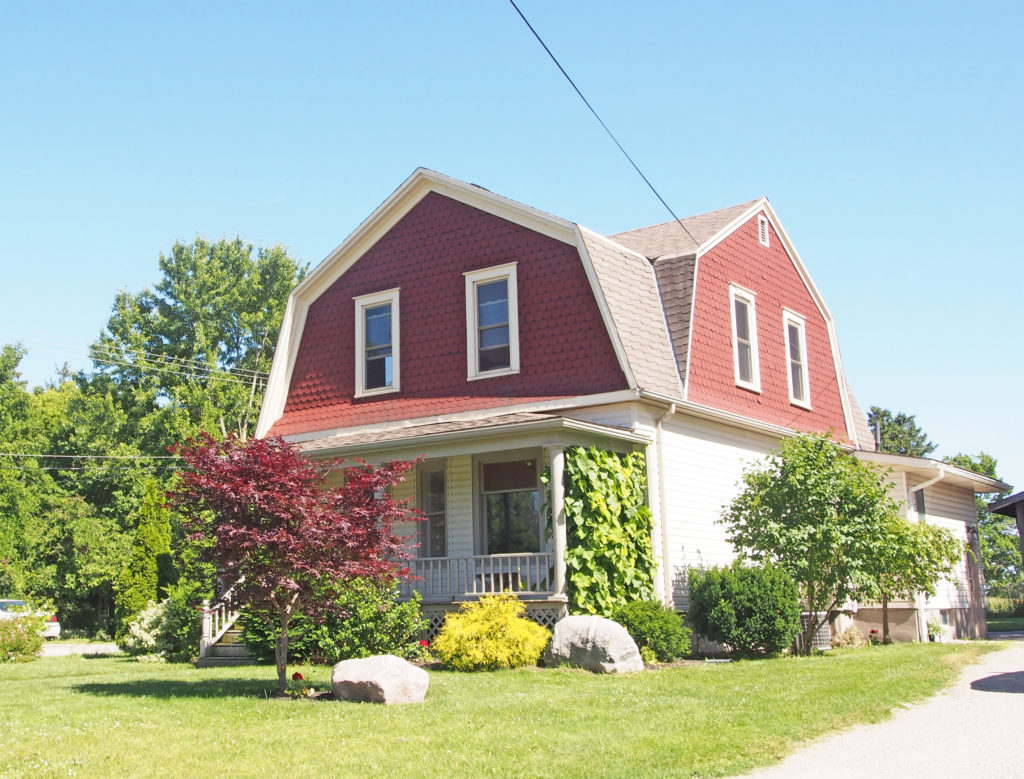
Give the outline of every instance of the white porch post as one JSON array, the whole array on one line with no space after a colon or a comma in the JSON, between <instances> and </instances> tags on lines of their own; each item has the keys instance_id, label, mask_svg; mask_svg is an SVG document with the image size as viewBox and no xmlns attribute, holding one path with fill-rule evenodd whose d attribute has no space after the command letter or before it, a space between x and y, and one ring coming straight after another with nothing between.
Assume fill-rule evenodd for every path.
<instances>
[{"instance_id":1,"label":"white porch post","mask_svg":"<svg viewBox=\"0 0 1024 779\"><path fill-rule=\"evenodd\" d=\"M554 585L555 595L566 595L566 561L567 535L564 505L564 447L549 447L549 454L551 497L552 506L554 553Z\"/></svg>"}]
</instances>

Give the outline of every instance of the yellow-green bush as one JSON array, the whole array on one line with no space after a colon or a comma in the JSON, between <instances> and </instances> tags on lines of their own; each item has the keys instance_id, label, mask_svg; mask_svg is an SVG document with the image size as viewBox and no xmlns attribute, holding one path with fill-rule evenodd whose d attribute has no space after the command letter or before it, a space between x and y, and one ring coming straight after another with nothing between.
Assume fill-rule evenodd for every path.
<instances>
[{"instance_id":1,"label":"yellow-green bush","mask_svg":"<svg viewBox=\"0 0 1024 779\"><path fill-rule=\"evenodd\" d=\"M477 601L463 604L459 611L448 615L442 629L430 648L445 666L461 671L492 670L536 664L551 637L550 631L524 617L526 606L512 593L486 596Z\"/></svg>"}]
</instances>

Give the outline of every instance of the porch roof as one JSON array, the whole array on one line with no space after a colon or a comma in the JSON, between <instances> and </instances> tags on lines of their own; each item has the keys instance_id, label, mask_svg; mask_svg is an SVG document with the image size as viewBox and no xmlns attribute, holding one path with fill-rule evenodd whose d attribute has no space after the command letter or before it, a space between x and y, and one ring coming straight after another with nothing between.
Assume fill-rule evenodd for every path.
<instances>
[{"instance_id":1,"label":"porch roof","mask_svg":"<svg viewBox=\"0 0 1024 779\"><path fill-rule=\"evenodd\" d=\"M988 504L988 510L993 513L1016 518L1024 507L1024 491L1023 491L992 502Z\"/></svg>"},{"instance_id":2,"label":"porch roof","mask_svg":"<svg viewBox=\"0 0 1024 779\"><path fill-rule=\"evenodd\" d=\"M405 447L412 443L424 444L491 436L498 434L573 431L609 438L633 444L645 445L651 442L647 436L627 428L590 422L570 417L527 412L491 416L485 418L434 422L412 425L399 424L385 429L355 431L350 433L342 433L296 442L298 449L308 454L338 455L369 448L376 450Z\"/></svg>"}]
</instances>

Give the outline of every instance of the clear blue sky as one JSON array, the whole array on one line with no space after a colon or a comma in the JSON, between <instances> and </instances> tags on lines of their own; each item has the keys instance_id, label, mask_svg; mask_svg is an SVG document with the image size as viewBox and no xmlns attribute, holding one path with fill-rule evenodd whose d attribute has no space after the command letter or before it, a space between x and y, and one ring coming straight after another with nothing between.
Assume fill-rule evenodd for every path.
<instances>
[{"instance_id":1,"label":"clear blue sky","mask_svg":"<svg viewBox=\"0 0 1024 779\"><path fill-rule=\"evenodd\" d=\"M22 373L31 385L44 384L61 364L87 368L86 346L101 331L117 289L136 291L157 281L157 258L177 240L238 235L258 245L283 243L298 257L315 265L421 164L607 233L668 220L668 215L622 158L505 0L463 2L175 4L7 3L0 28L0 264L0 342L21 341L29 350ZM521 0L520 6L606 121L680 217L768 195L836 318L847 375L860 402L912 413L944 454L987 451L998 458L1003 478L1024 487L1021 320L1024 261L1021 216L1024 6L1017 3L705 3L594 3Z\"/></svg>"}]
</instances>

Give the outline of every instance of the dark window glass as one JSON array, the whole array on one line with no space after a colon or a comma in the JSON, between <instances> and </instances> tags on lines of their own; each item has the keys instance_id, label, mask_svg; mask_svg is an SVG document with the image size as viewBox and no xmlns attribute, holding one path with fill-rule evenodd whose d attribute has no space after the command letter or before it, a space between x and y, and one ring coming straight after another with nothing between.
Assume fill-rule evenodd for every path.
<instances>
[{"instance_id":1,"label":"dark window glass","mask_svg":"<svg viewBox=\"0 0 1024 779\"><path fill-rule=\"evenodd\" d=\"M482 486L487 537L487 552L491 554L540 552L540 499L535 460L498 463L485 463L482 468Z\"/></svg>"},{"instance_id":2,"label":"dark window glass","mask_svg":"<svg viewBox=\"0 0 1024 779\"><path fill-rule=\"evenodd\" d=\"M365 308L365 326L364 330L365 354L364 389L374 389L392 386L392 349L391 304L382 305Z\"/></svg>"},{"instance_id":3,"label":"dark window glass","mask_svg":"<svg viewBox=\"0 0 1024 779\"><path fill-rule=\"evenodd\" d=\"M510 367L510 350L508 300L508 279L502 279L495 281L476 285L477 305L477 328L478 372Z\"/></svg>"}]
</instances>

